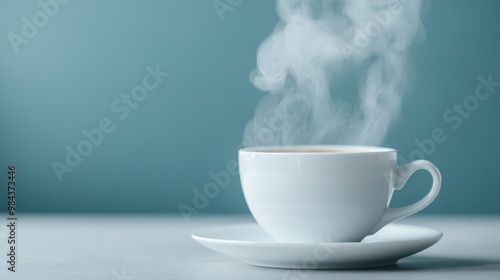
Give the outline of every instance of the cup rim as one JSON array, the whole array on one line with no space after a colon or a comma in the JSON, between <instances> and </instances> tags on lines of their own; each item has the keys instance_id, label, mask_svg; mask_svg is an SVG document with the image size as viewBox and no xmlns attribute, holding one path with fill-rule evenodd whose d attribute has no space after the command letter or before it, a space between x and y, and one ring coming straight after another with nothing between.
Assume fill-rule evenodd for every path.
<instances>
[{"instance_id":1,"label":"cup rim","mask_svg":"<svg viewBox=\"0 0 500 280\"><path fill-rule=\"evenodd\" d=\"M238 151L241 153L248 153L274 155L280 155L291 154L292 151L293 154L314 155L322 155L345 154L355 154L378 153L396 152L396 150L392 148L377 146L351 145L289 145L287 146L260 146L243 148ZM302 150L309 150L307 151L300 151ZM321 150L319 151L313 151L315 150ZM330 149L333 151L328 151Z\"/></svg>"}]
</instances>

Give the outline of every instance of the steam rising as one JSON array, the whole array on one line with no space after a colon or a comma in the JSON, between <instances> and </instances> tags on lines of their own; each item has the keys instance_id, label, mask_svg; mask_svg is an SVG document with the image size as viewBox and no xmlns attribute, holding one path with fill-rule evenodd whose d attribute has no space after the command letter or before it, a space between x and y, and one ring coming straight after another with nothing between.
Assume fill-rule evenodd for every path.
<instances>
[{"instance_id":1,"label":"steam rising","mask_svg":"<svg viewBox=\"0 0 500 280\"><path fill-rule=\"evenodd\" d=\"M406 83L405 74L407 50L417 35L423 35L420 19L421 2L414 0L394 0L368 1L350 0L338 1L316 0L278 0L277 10L281 19L274 31L260 46L257 55L257 67L251 74L250 79L257 88L268 93L259 102L254 117L245 128L244 146L318 144L378 145L382 142L391 124L398 114ZM347 80L353 80L354 88L342 84Z\"/></svg>"}]
</instances>

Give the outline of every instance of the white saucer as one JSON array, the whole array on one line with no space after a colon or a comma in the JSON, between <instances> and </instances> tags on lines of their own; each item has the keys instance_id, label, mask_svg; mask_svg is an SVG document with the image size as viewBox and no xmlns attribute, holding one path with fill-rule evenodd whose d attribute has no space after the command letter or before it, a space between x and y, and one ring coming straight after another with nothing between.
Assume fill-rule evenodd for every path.
<instances>
[{"instance_id":1,"label":"white saucer","mask_svg":"<svg viewBox=\"0 0 500 280\"><path fill-rule=\"evenodd\" d=\"M421 251L431 246L440 240L442 236L442 232L438 230L419 226L396 224L389 224L374 235L366 237L362 242L329 243L285 243L275 241L264 232L255 222L251 224L244 224L221 226L198 230L192 233L193 239L213 250L240 260L250 265L277 268L306 269L348 269L367 268L391 265L396 263L400 259Z\"/></svg>"}]
</instances>

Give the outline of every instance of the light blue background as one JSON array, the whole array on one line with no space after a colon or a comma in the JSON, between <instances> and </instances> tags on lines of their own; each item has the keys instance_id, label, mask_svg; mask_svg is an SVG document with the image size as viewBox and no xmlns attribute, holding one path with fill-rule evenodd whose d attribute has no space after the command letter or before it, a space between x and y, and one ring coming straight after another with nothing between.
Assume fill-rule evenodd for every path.
<instances>
[{"instance_id":1,"label":"light blue background","mask_svg":"<svg viewBox=\"0 0 500 280\"><path fill-rule=\"evenodd\" d=\"M273 1L245 1L219 19L211 1L188 0L156 1L70 1L26 44L21 45L19 53L15 53L7 37L8 32L21 33L22 17L32 18L34 13L41 10L36 1L0 1L0 84L0 170L5 170L2 186L6 185L7 164L17 164L19 212L178 212L179 203L192 206L193 192L212 181L209 172L224 170L228 162L236 159L244 128L262 94L249 83L249 73L255 66L256 51L260 43L273 29L278 20ZM441 0L432 2L423 19L427 35L425 44L412 46L411 53L413 87L404 100L401 115L383 144L395 148L406 158L417 147L414 141L430 137L433 129L442 127L448 138L427 158L439 166L443 176L443 186L439 198L423 212L430 213L500 213L498 173L500 153L500 87L455 130L443 118L443 113L475 92L479 76L493 75L493 80L500 81L500 1ZM60 184L51 166L53 161L64 162L66 145L74 147L83 137L80 131L96 128L100 120L108 116L116 127L72 173L65 174ZM157 66L171 75L122 121L110 108L111 102L141 83L147 65ZM242 195L238 176L232 176L230 184L199 213L221 212L232 213L248 211ZM399 206L415 201L425 194L430 184L430 175L420 172L394 197L394 205ZM1 188L0 196L5 206L6 187Z\"/></svg>"}]
</instances>

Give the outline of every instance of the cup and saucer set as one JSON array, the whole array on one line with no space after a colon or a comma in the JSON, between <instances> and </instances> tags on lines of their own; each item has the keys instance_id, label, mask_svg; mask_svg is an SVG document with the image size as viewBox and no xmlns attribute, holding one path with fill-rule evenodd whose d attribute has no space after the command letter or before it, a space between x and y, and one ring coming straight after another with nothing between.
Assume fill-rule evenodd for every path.
<instances>
[{"instance_id":1,"label":"cup and saucer set","mask_svg":"<svg viewBox=\"0 0 500 280\"><path fill-rule=\"evenodd\" d=\"M435 165L428 161L418 160L399 167L396 160L397 156L396 150L390 148L363 146L290 146L286 147L267 147L247 148L239 150L239 170L244 196L250 210L257 223L226 225L196 230L191 234L194 240L213 250L255 266L294 269L352 269L369 268L392 265L402 258L412 255L428 248L440 240L443 234L440 230L419 226L390 223L396 220L413 214L428 206L438 194L441 184L441 174ZM413 172L424 169L430 173L433 181L430 191L423 199L411 205L400 208L388 208L394 190L400 190Z\"/></svg>"}]
</instances>

